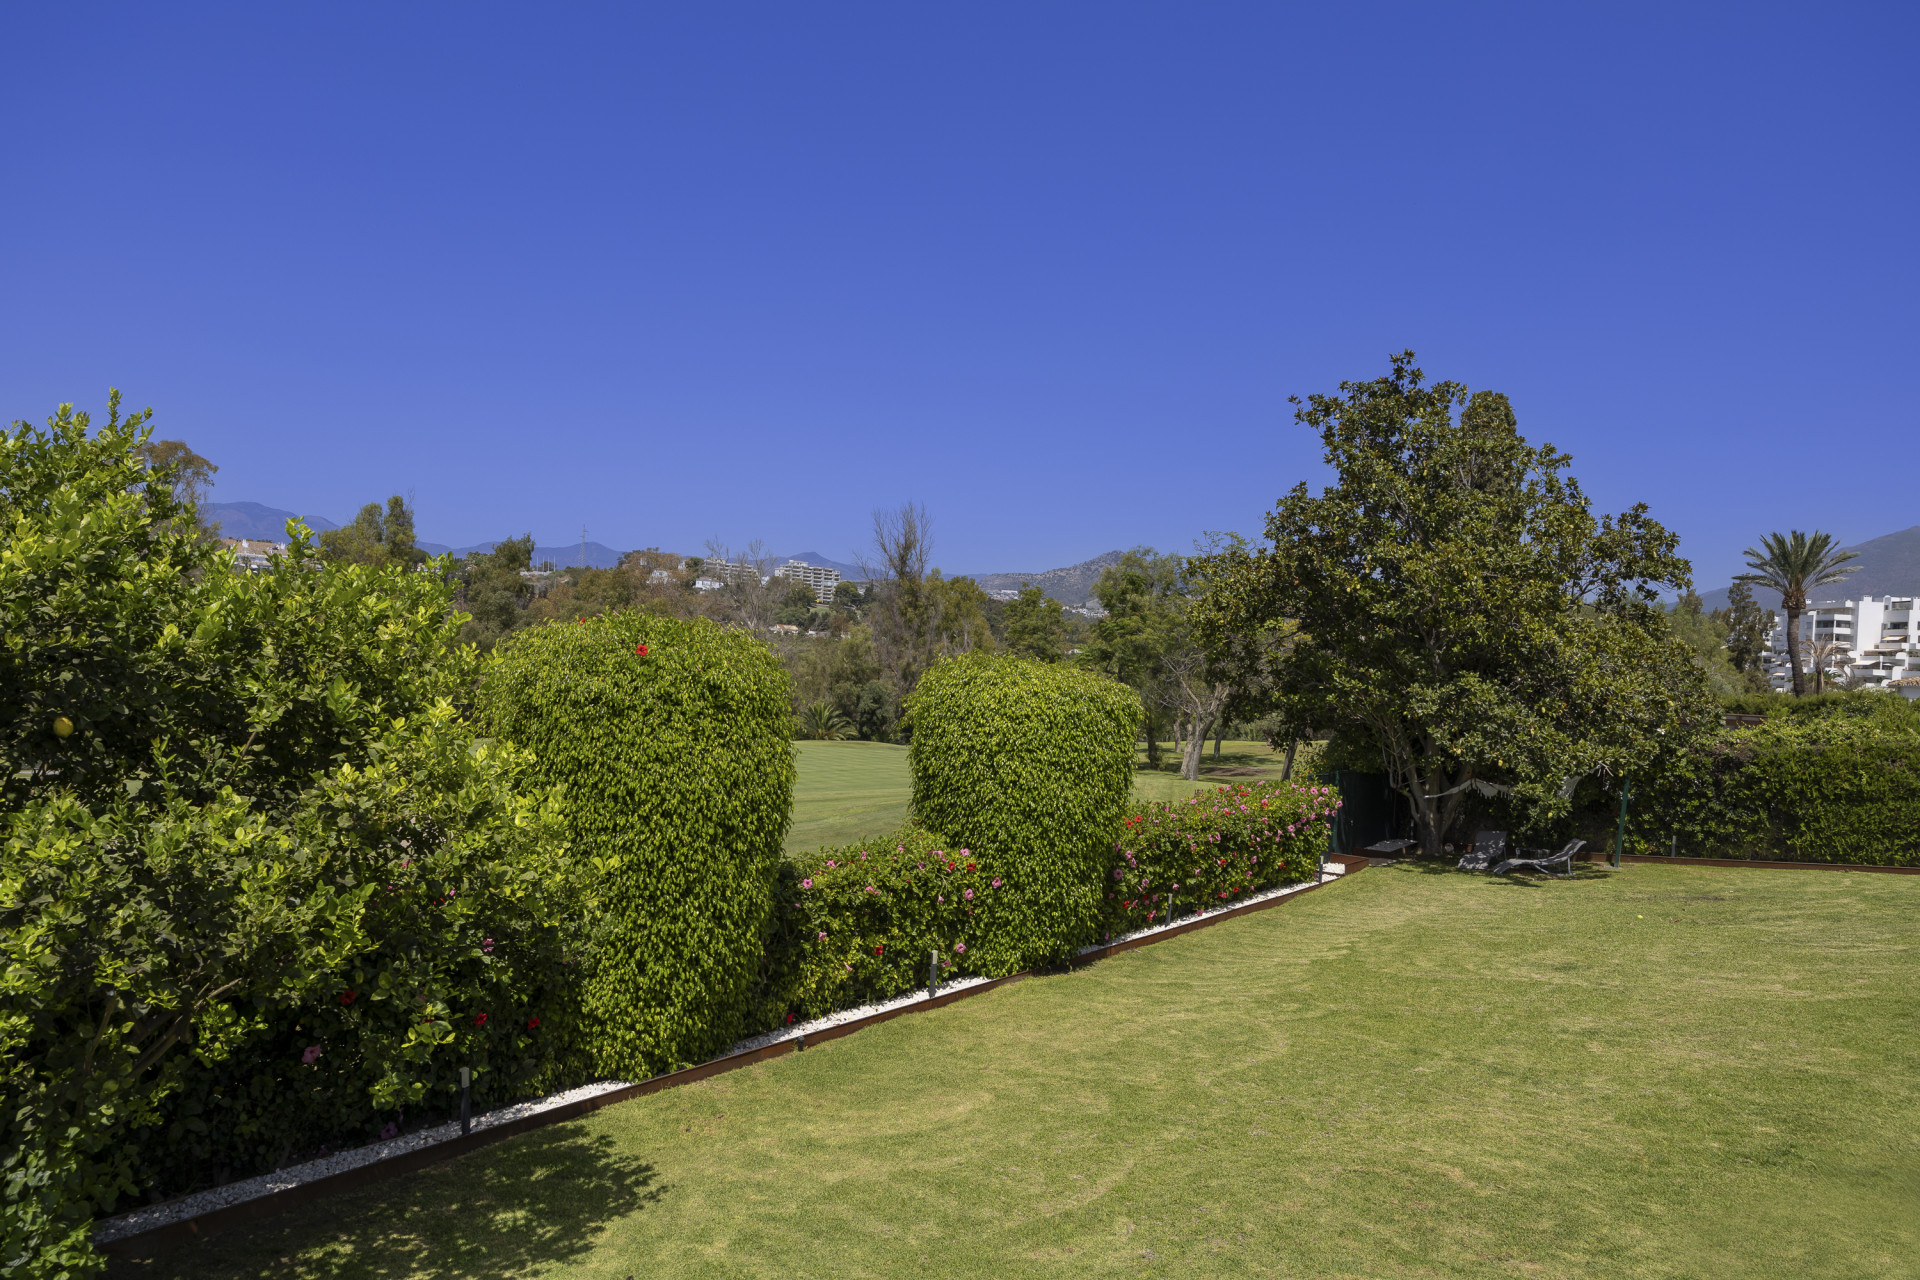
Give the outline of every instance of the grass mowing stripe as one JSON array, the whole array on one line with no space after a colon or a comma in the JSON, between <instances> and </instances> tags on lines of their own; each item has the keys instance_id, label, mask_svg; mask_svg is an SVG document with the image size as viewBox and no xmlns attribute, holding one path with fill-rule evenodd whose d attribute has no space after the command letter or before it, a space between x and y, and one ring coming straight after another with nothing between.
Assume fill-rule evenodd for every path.
<instances>
[{"instance_id":1,"label":"grass mowing stripe","mask_svg":"<svg viewBox=\"0 0 1920 1280\"><path fill-rule=\"evenodd\" d=\"M925 1017L900 1019L817 1049L637 1102L163 1258L143 1274L195 1276L1087 1276L1911 1276L1920 1133L1920 887L1912 879L1636 866L1567 883L1511 883L1405 866L1375 870L1300 901L1059 976L1030 980Z\"/></svg>"}]
</instances>

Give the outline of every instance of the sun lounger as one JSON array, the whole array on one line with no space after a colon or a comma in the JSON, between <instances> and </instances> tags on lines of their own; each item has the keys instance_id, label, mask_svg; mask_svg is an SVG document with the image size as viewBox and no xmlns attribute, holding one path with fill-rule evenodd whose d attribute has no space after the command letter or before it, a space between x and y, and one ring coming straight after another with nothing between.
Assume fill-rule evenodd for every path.
<instances>
[{"instance_id":1,"label":"sun lounger","mask_svg":"<svg viewBox=\"0 0 1920 1280\"><path fill-rule=\"evenodd\" d=\"M1476 833L1471 847L1459 861L1458 869L1464 871L1485 871L1495 864L1505 860L1507 852L1507 833L1500 831L1484 830Z\"/></svg>"},{"instance_id":2,"label":"sun lounger","mask_svg":"<svg viewBox=\"0 0 1920 1280\"><path fill-rule=\"evenodd\" d=\"M1506 859L1493 868L1493 875L1506 875L1524 871L1530 871L1545 875L1571 875L1571 858L1585 847L1585 840L1571 840L1559 852L1549 855L1547 850L1521 849L1522 854L1538 854L1538 857L1523 857Z\"/></svg>"}]
</instances>

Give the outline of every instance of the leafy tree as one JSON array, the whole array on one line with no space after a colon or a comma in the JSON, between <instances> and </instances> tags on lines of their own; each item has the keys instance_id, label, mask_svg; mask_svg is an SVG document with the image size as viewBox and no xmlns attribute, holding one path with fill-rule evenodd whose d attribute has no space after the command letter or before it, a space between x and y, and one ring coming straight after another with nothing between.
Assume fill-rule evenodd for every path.
<instances>
[{"instance_id":1,"label":"leafy tree","mask_svg":"<svg viewBox=\"0 0 1920 1280\"><path fill-rule=\"evenodd\" d=\"M1760 549L1749 548L1743 553L1752 572L1737 576L1740 583L1766 585L1780 594L1786 617L1786 632L1793 693L1799 697L1806 693L1800 646L1799 619L1808 602L1807 591L1840 582L1860 567L1846 563L1858 558L1858 552L1836 549L1832 535L1817 531L1810 535L1796 529L1786 536L1776 532L1763 536Z\"/></svg>"},{"instance_id":2,"label":"leafy tree","mask_svg":"<svg viewBox=\"0 0 1920 1280\"><path fill-rule=\"evenodd\" d=\"M1338 482L1314 497L1303 483L1285 495L1267 519L1265 547L1230 543L1194 567L1206 590L1197 617L1203 638L1216 647L1298 626L1292 644L1272 650L1269 672L1277 692L1324 726L1362 731L1378 751L1391 783L1410 799L1422 848L1436 855L1469 790L1508 793L1538 823L1565 813L1573 782L1588 774L1638 769L1713 716L1699 673L1669 634L1657 602L1659 586L1687 587L1689 566L1675 554L1677 539L1638 506L1618 517L1595 520L1563 453L1524 441L1506 397L1444 381L1428 385L1409 351L1379 380L1342 383L1339 396L1313 395L1295 418L1319 433Z\"/></svg>"},{"instance_id":3,"label":"leafy tree","mask_svg":"<svg viewBox=\"0 0 1920 1280\"><path fill-rule=\"evenodd\" d=\"M470 616L460 629L459 640L487 649L523 622L535 590L522 574L529 568L535 540L530 534L497 542L490 551L469 554L454 571L453 579L458 585L453 602Z\"/></svg>"},{"instance_id":4,"label":"leafy tree","mask_svg":"<svg viewBox=\"0 0 1920 1280\"><path fill-rule=\"evenodd\" d=\"M1767 692L1770 687L1764 667L1764 653L1777 621L1773 611L1761 609L1755 600L1750 585L1743 581L1735 581L1729 588L1729 603L1727 609L1714 611L1713 617L1724 629L1728 657L1735 670L1747 678L1752 692Z\"/></svg>"},{"instance_id":5,"label":"leafy tree","mask_svg":"<svg viewBox=\"0 0 1920 1280\"><path fill-rule=\"evenodd\" d=\"M384 512L378 503L370 503L363 507L351 524L320 534L320 555L323 560L376 567L391 566L410 568L428 558L415 544L414 515L408 502L398 494L389 498Z\"/></svg>"},{"instance_id":6,"label":"leafy tree","mask_svg":"<svg viewBox=\"0 0 1920 1280\"><path fill-rule=\"evenodd\" d=\"M774 616L775 622L807 629L818 606L817 594L814 589L803 582L794 581L779 598Z\"/></svg>"},{"instance_id":7,"label":"leafy tree","mask_svg":"<svg viewBox=\"0 0 1920 1280\"><path fill-rule=\"evenodd\" d=\"M1006 642L1009 653L1046 662L1059 662L1064 656L1066 629L1063 619L1063 606L1043 593L1039 587L1024 586L1018 597L1006 604Z\"/></svg>"},{"instance_id":8,"label":"leafy tree","mask_svg":"<svg viewBox=\"0 0 1920 1280\"><path fill-rule=\"evenodd\" d=\"M864 602L864 597L860 587L851 581L842 580L836 583L831 606L835 613L842 614L852 620L858 621Z\"/></svg>"},{"instance_id":9,"label":"leafy tree","mask_svg":"<svg viewBox=\"0 0 1920 1280\"><path fill-rule=\"evenodd\" d=\"M554 799L520 789L529 759L509 747L477 743L455 709L474 684L476 655L453 646L446 588L430 576L308 561L304 529L268 574L239 573L198 534L171 464L148 467L144 412L122 421L117 393L102 428L63 405L44 431L19 423L0 438L0 690L0 1100L0 1267L37 1274L93 1267L86 1220L143 1187L135 1175L206 1139L207 1122L168 1110L182 1089L229 1069L266 1073L278 1106L248 1119L271 1136L315 1140L288 1112L338 1123L324 1137L371 1135L364 1122L377 1108L445 1106L453 1064L480 1066L482 1088L508 1095L536 1086L571 1032L561 973L586 903L568 863ZM525 1019L542 1015L550 1036L530 1039Z\"/></svg>"},{"instance_id":10,"label":"leafy tree","mask_svg":"<svg viewBox=\"0 0 1920 1280\"><path fill-rule=\"evenodd\" d=\"M1141 697L1149 767L1159 768L1158 716L1164 696L1161 687L1163 656L1184 639L1179 607L1181 567L1178 556L1162 556L1146 546L1125 553L1120 562L1104 570L1093 591L1106 615L1093 624L1092 634L1079 659L1134 688Z\"/></svg>"},{"instance_id":11,"label":"leafy tree","mask_svg":"<svg viewBox=\"0 0 1920 1280\"><path fill-rule=\"evenodd\" d=\"M1711 692L1720 697L1731 696L1751 691L1749 683L1732 665L1725 646L1727 628L1718 611L1710 615L1704 612L1704 602L1698 594L1690 590L1683 593L1668 614L1668 622L1673 634L1693 651L1695 665L1703 672Z\"/></svg>"},{"instance_id":12,"label":"leafy tree","mask_svg":"<svg viewBox=\"0 0 1920 1280\"><path fill-rule=\"evenodd\" d=\"M173 476L175 498L182 506L195 509L195 517L209 536L218 535L218 522L206 520L197 513L210 496L214 475L220 468L179 440L149 440L137 446L137 453L149 471L163 471Z\"/></svg>"},{"instance_id":13,"label":"leafy tree","mask_svg":"<svg viewBox=\"0 0 1920 1280\"><path fill-rule=\"evenodd\" d=\"M973 579L968 577L944 578L936 568L928 576L928 591L933 598L939 651L943 656L976 650L992 651L994 644L987 609L989 598Z\"/></svg>"}]
</instances>

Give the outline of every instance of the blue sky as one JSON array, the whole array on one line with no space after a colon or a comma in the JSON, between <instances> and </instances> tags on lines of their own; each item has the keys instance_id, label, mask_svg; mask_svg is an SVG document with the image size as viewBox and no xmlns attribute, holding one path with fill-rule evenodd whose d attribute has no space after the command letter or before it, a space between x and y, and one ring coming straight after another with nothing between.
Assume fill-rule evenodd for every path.
<instances>
[{"instance_id":1,"label":"blue sky","mask_svg":"<svg viewBox=\"0 0 1920 1280\"><path fill-rule=\"evenodd\" d=\"M1603 509L1643 500L1681 534L1702 586L1724 585L1743 547L1769 528L1821 526L1852 542L1920 522L1912 460L1920 211L1920 6L1002 5L10 5L0 16L0 417L42 420L61 399L98 410L110 384L222 467L216 496L347 517L361 502L412 491L423 537L456 545L517 533L696 551L708 537L845 558L866 542L873 508L917 499L934 515L937 561L953 572L1043 569L1137 542L1183 550L1206 529L1254 531L1282 491L1326 473L1285 399L1384 372L1388 352L1413 347L1430 375L1508 392L1531 439L1556 442Z\"/></svg>"}]
</instances>

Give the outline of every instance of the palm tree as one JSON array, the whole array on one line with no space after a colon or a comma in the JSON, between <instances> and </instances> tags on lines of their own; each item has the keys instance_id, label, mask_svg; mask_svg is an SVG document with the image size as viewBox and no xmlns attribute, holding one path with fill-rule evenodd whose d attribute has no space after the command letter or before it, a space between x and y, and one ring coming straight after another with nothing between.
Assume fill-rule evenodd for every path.
<instances>
[{"instance_id":1,"label":"palm tree","mask_svg":"<svg viewBox=\"0 0 1920 1280\"><path fill-rule=\"evenodd\" d=\"M844 739L850 735L852 726L843 714L826 702L819 702L806 707L799 718L799 736L806 739L834 741Z\"/></svg>"},{"instance_id":2,"label":"palm tree","mask_svg":"<svg viewBox=\"0 0 1920 1280\"><path fill-rule=\"evenodd\" d=\"M1831 641L1820 641L1816 640L1804 646L1802 650L1812 671L1814 680L1814 694L1817 696L1825 692L1825 685L1829 676L1842 667L1841 660L1848 652L1843 647ZM1844 667L1844 672L1850 673L1852 669L1850 664Z\"/></svg>"},{"instance_id":3,"label":"palm tree","mask_svg":"<svg viewBox=\"0 0 1920 1280\"><path fill-rule=\"evenodd\" d=\"M1743 553L1752 572L1736 576L1736 581L1767 586L1780 594L1786 617L1787 648L1795 696L1805 695L1805 681L1801 660L1798 621L1807 604L1807 591L1839 582L1860 567L1845 564L1857 558L1858 552L1835 549L1833 535L1817 531L1810 535L1794 529L1788 536L1772 532L1760 541L1765 554L1750 547Z\"/></svg>"}]
</instances>

